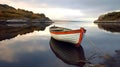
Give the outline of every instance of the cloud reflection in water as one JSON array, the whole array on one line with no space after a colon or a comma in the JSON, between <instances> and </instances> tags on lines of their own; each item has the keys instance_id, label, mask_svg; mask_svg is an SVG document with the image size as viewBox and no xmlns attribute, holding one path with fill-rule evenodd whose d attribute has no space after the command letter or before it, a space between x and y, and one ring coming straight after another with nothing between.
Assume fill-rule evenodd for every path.
<instances>
[{"instance_id":1,"label":"cloud reflection in water","mask_svg":"<svg viewBox=\"0 0 120 67\"><path fill-rule=\"evenodd\" d=\"M42 53L43 52L47 51L49 48L47 46L48 38L50 37L45 36L47 37L43 36L37 35L25 34L27 35L18 36L14 38L9 40L5 40L1 42L0 43L0 61L11 62L19 61L22 60L17 57L24 55L25 54L27 54L36 53L37 51Z\"/></svg>"}]
</instances>

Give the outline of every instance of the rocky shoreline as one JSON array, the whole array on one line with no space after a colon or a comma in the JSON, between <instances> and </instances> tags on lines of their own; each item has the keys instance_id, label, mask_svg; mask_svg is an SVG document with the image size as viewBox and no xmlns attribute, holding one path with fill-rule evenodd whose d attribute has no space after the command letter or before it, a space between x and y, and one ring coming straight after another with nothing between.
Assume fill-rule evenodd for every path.
<instances>
[{"instance_id":1,"label":"rocky shoreline","mask_svg":"<svg viewBox=\"0 0 120 67\"><path fill-rule=\"evenodd\" d=\"M19 26L17 27L22 26L32 26L30 25L35 26L36 26L44 24L48 25L47 24L49 25L53 23L55 23L51 20L0 20L0 25L5 26L14 26L12 27L16 26L15 27Z\"/></svg>"},{"instance_id":2,"label":"rocky shoreline","mask_svg":"<svg viewBox=\"0 0 120 67\"><path fill-rule=\"evenodd\" d=\"M94 21L94 23L120 23L120 21Z\"/></svg>"}]
</instances>

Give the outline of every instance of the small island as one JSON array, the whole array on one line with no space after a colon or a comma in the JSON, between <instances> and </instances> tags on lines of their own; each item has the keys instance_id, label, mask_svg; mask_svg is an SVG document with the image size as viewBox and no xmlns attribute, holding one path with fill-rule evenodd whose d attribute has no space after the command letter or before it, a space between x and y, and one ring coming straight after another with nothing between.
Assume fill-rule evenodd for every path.
<instances>
[{"instance_id":1,"label":"small island","mask_svg":"<svg viewBox=\"0 0 120 67\"><path fill-rule=\"evenodd\" d=\"M93 22L98 25L98 28L108 31L113 33L114 32L120 32L120 12L112 12L99 16L99 18L95 21Z\"/></svg>"},{"instance_id":2,"label":"small island","mask_svg":"<svg viewBox=\"0 0 120 67\"><path fill-rule=\"evenodd\" d=\"M116 23L120 23L120 12L109 12L111 13L104 14L98 17L98 19L93 22L95 23L114 23L112 22Z\"/></svg>"},{"instance_id":3,"label":"small island","mask_svg":"<svg viewBox=\"0 0 120 67\"><path fill-rule=\"evenodd\" d=\"M49 24L53 23L52 20L51 20L43 14L35 13L34 13L31 11L26 10L18 8L19 9L15 9L14 7L4 4L0 4L0 25L15 26L23 26L34 25L38 25L40 23L44 23L45 25L45 23L49 25Z\"/></svg>"}]
</instances>

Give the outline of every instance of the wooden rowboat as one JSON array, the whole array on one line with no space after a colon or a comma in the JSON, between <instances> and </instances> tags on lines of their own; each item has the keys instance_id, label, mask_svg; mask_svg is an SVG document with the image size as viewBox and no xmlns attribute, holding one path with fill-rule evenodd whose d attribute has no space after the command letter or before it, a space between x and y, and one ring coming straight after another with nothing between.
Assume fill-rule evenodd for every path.
<instances>
[{"instance_id":1,"label":"wooden rowboat","mask_svg":"<svg viewBox=\"0 0 120 67\"><path fill-rule=\"evenodd\" d=\"M75 46L80 46L81 43L84 35L86 31L84 28L76 29L78 30L73 30L66 28L53 26L51 27L50 28L51 37L52 37L57 40L71 43L75 44Z\"/></svg>"}]
</instances>

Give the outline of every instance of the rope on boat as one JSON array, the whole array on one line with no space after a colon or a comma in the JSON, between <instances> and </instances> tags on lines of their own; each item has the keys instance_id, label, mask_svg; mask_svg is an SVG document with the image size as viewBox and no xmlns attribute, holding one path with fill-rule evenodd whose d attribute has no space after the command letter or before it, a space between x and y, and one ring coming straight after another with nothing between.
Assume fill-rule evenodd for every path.
<instances>
[{"instance_id":1,"label":"rope on boat","mask_svg":"<svg viewBox=\"0 0 120 67\"><path fill-rule=\"evenodd\" d=\"M88 58L88 60L91 59L92 56L92 58L95 58L93 56L95 56L98 50L104 54L104 56L99 56L102 57L105 59L110 59L112 57L108 54L104 52L106 51L104 51L98 47L96 45L93 41L89 39L87 35L85 35L87 40L94 48L96 52L96 53L91 56L90 56L90 58Z\"/></svg>"}]
</instances>

